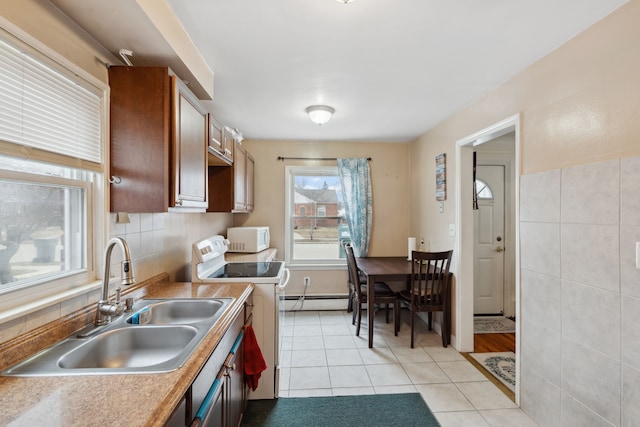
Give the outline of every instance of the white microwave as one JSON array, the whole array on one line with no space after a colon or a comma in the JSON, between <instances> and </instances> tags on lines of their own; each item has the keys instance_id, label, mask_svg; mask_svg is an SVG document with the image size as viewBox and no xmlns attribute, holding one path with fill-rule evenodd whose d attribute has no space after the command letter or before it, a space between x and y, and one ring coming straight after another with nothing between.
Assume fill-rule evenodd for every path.
<instances>
[{"instance_id":1,"label":"white microwave","mask_svg":"<svg viewBox=\"0 0 640 427\"><path fill-rule=\"evenodd\" d=\"M256 253L269 248L270 242L270 234L268 226L259 226L257 227L233 227L227 229L227 238L229 242L229 252Z\"/></svg>"}]
</instances>

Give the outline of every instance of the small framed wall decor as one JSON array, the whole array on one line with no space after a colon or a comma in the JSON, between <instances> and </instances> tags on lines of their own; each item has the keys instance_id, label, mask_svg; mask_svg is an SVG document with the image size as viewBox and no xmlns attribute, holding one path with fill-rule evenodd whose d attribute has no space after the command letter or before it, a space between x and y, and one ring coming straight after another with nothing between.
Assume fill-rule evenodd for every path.
<instances>
[{"instance_id":1,"label":"small framed wall decor","mask_svg":"<svg viewBox=\"0 0 640 427\"><path fill-rule=\"evenodd\" d=\"M436 156L436 201L442 201L446 200L446 154L444 153Z\"/></svg>"}]
</instances>

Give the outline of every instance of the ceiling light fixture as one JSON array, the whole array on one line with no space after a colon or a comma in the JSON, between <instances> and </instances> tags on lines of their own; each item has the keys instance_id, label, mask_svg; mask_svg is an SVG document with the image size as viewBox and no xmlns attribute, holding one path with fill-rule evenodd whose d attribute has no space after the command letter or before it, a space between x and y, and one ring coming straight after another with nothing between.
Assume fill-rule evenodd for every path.
<instances>
[{"instance_id":1,"label":"ceiling light fixture","mask_svg":"<svg viewBox=\"0 0 640 427\"><path fill-rule=\"evenodd\" d=\"M335 111L335 109L331 107L323 105L314 105L306 108L305 110L309 116L310 120L319 125L321 125L329 121L329 120Z\"/></svg>"},{"instance_id":2,"label":"ceiling light fixture","mask_svg":"<svg viewBox=\"0 0 640 427\"><path fill-rule=\"evenodd\" d=\"M353 1L356 1L354 0L337 0L337 1L345 4L349 3Z\"/></svg>"}]
</instances>

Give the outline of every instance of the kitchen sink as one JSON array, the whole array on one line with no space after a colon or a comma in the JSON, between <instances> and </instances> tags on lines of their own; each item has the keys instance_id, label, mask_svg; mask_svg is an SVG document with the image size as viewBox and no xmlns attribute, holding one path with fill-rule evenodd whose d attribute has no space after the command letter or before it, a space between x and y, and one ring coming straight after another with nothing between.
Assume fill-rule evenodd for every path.
<instances>
[{"instance_id":1,"label":"kitchen sink","mask_svg":"<svg viewBox=\"0 0 640 427\"><path fill-rule=\"evenodd\" d=\"M224 300L218 299L184 299L180 300L167 300L154 303L146 306L137 313L131 316L127 320L128 323L151 324L188 324L195 323L209 319L215 316L225 304ZM149 312L146 321L142 321L145 312Z\"/></svg>"},{"instance_id":2,"label":"kitchen sink","mask_svg":"<svg viewBox=\"0 0 640 427\"><path fill-rule=\"evenodd\" d=\"M180 355L198 333L197 328L190 326L161 326L157 327L137 328L125 328L115 329L104 333L84 343L61 357L58 361L58 366L67 369L98 368L136 368L160 365L170 361Z\"/></svg>"},{"instance_id":3,"label":"kitchen sink","mask_svg":"<svg viewBox=\"0 0 640 427\"><path fill-rule=\"evenodd\" d=\"M1 374L7 376L40 376L95 375L131 373L154 373L171 371L181 367L233 302L234 298L216 298L214 299L192 299L140 300L133 306L133 314L122 316L109 324L103 329L87 337L81 338L76 334L5 370ZM131 321L135 316L144 321L137 324Z\"/></svg>"}]
</instances>

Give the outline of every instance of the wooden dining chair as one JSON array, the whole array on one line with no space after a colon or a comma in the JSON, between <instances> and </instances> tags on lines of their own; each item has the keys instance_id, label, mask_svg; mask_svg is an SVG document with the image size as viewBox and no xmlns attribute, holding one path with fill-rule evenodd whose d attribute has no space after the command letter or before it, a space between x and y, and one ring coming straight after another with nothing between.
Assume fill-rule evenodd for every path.
<instances>
[{"instance_id":1,"label":"wooden dining chair","mask_svg":"<svg viewBox=\"0 0 640 427\"><path fill-rule=\"evenodd\" d=\"M347 312L349 313L353 312L353 285L350 278L349 273L347 277L348 297L348 301ZM366 277L358 268L358 275L362 284L367 281ZM349 240L345 240L341 242L342 248L343 249L346 257L346 245L350 245ZM349 262L348 258L346 262Z\"/></svg>"},{"instance_id":2,"label":"wooden dining chair","mask_svg":"<svg viewBox=\"0 0 640 427\"><path fill-rule=\"evenodd\" d=\"M447 347L450 342L449 304L451 275L449 271L453 250L442 252L428 252L412 251L412 269L410 289L399 291L398 296L401 304L405 305L410 309L411 317L410 321L411 333L411 348L414 348L414 337L415 319L418 312L428 312L428 328L432 331L432 318L433 312L442 312L441 328L443 347Z\"/></svg>"},{"instance_id":3,"label":"wooden dining chair","mask_svg":"<svg viewBox=\"0 0 640 427\"><path fill-rule=\"evenodd\" d=\"M353 249L348 242L344 246L346 255L348 271L348 278L351 288L351 293L353 313L352 318L352 324L356 324L356 336L359 336L362 314L362 305L367 303L368 287L366 281L362 280L361 276L358 269ZM396 293L385 282L375 282L374 303L380 305L384 304L386 308L386 322L389 323L389 305L393 303L394 327L394 332L396 337L399 329L399 322L400 318L399 311L399 301ZM373 324L368 326L372 328Z\"/></svg>"}]
</instances>

